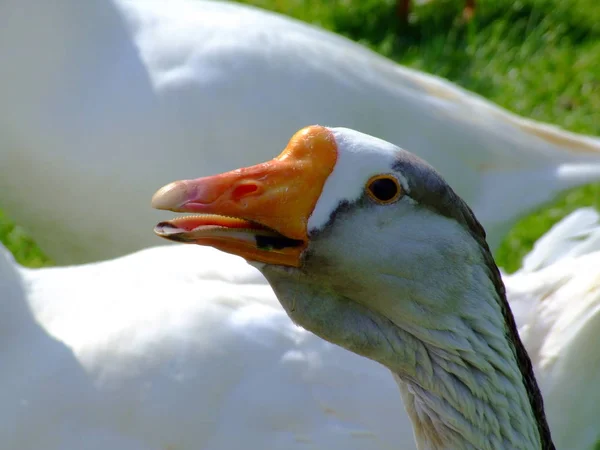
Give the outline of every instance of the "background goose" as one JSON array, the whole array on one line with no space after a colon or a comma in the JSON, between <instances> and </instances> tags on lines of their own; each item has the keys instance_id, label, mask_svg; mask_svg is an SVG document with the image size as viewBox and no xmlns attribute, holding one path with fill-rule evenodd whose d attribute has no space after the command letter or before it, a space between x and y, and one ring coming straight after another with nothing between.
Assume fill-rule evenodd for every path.
<instances>
[{"instance_id":1,"label":"background goose","mask_svg":"<svg viewBox=\"0 0 600 450\"><path fill-rule=\"evenodd\" d=\"M389 143L348 129L313 126L297 132L279 157L262 164L206 178L174 182L160 189L153 198L154 207L193 214L158 224L154 232L170 240L207 245L244 257L265 275L288 315L298 324L329 341L375 361L392 370L413 425L417 447L432 449L459 448L486 448L554 449L539 388L533 374L532 363L519 337L499 273L485 240L485 233L470 210L429 164Z\"/></svg>"},{"instance_id":2,"label":"background goose","mask_svg":"<svg viewBox=\"0 0 600 450\"><path fill-rule=\"evenodd\" d=\"M89 265L42 269L19 268L9 253L0 247L0 326L3 369L0 375L0 440L8 448L62 450L90 449L151 450L168 448L225 450L238 447L240 442L266 450L312 449L391 449L402 439L404 450L415 450L410 425L391 378L383 367L326 342L292 324L259 272L235 256L196 246L164 246L145 250L119 259ZM538 268L503 277L520 332L534 363L556 444L561 448L589 449L600 436L598 400L586 386L598 385L596 340L599 316L600 221L596 212L580 210L560 223L540 241L562 252L564 257L535 249L527 259L543 261Z\"/></svg>"},{"instance_id":3,"label":"background goose","mask_svg":"<svg viewBox=\"0 0 600 450\"><path fill-rule=\"evenodd\" d=\"M172 179L219 172L270 158L281 143L298 128L312 122L343 124L404 146L432 162L471 205L488 231L492 247L520 214L568 187L600 177L599 139L571 134L512 115L479 97L438 78L399 66L348 40L288 18L241 5L206 1L62 0L49 4L32 0L4 0L0 5L0 96L5 109L0 116L0 208L30 232L40 247L59 264L94 261L120 255L155 244L153 235L138 232L161 218L144 205L156 187ZM529 195L520 195L526 186Z\"/></svg>"},{"instance_id":4,"label":"background goose","mask_svg":"<svg viewBox=\"0 0 600 450\"><path fill-rule=\"evenodd\" d=\"M508 297L519 329L519 333L533 362L537 378L546 400L546 410L558 448L589 448L600 439L600 423L595 419L579 429L558 426L554 419L568 413L573 422L586 423L586 417L597 417L598 413L589 401L589 387L598 384L597 374L583 367L600 364L600 354L594 349L600 328L599 302L600 294L600 217L594 209L584 208L574 212L556 225L536 243L534 249L524 260L523 268L510 276L504 276Z\"/></svg>"}]
</instances>

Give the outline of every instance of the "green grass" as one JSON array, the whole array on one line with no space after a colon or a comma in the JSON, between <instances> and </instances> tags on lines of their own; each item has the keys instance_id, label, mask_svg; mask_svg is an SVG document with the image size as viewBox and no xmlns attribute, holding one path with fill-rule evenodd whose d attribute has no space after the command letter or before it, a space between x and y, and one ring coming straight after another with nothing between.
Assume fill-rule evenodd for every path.
<instances>
[{"instance_id":1,"label":"green grass","mask_svg":"<svg viewBox=\"0 0 600 450\"><path fill-rule=\"evenodd\" d=\"M395 15L394 0L251 0L245 2L283 13L345 35L400 63L445 77L519 114L560 125L572 131L600 135L600 2L593 0L479 0L474 20L467 24L462 23L460 12L464 4L463 0L440 0L415 8L409 24L400 24ZM533 242L553 224L578 206L593 205L600 209L600 183L571 191L560 196L555 202L525 218L513 229L496 254L499 264L511 271L519 267L522 257L530 248ZM24 265L37 266L50 263L25 233L0 213L0 238Z\"/></svg>"},{"instance_id":2,"label":"green grass","mask_svg":"<svg viewBox=\"0 0 600 450\"><path fill-rule=\"evenodd\" d=\"M17 225L0 210L0 240L13 254L18 262L29 267L39 267L52 265L52 262L39 248L23 228Z\"/></svg>"}]
</instances>

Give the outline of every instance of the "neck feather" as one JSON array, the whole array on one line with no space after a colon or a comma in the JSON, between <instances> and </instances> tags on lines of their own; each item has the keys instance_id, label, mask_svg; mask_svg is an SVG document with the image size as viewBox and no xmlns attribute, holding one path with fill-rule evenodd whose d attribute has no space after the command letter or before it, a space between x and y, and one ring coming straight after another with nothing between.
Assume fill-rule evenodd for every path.
<instances>
[{"instance_id":1,"label":"neck feather","mask_svg":"<svg viewBox=\"0 0 600 450\"><path fill-rule=\"evenodd\" d=\"M509 342L496 339L491 346L488 337L474 332L466 339L467 345L460 349L430 343L417 345L417 358L421 362L414 373L393 373L399 385L406 409L413 423L415 435L420 450L463 449L491 450L500 448L509 449L542 449L536 418L531 406L525 384ZM445 345L451 340L442 339Z\"/></svg>"},{"instance_id":2,"label":"neck feather","mask_svg":"<svg viewBox=\"0 0 600 450\"><path fill-rule=\"evenodd\" d=\"M332 290L323 290L321 282L305 284L301 290L296 289L295 280L288 277L274 277L267 270L266 275L287 312L296 323L330 341L383 364L391 370L398 382L407 411L412 421L419 450L465 449L490 450L499 448L528 450L537 449L550 450L552 443L540 434L538 421L518 355L501 308L503 304L489 292L496 292L486 274L480 274L487 282L473 283L474 288L466 293L470 298L465 303L479 305L471 314L447 315L445 324L435 318L430 321L437 328L409 325L413 321L403 322L401 316L393 321L375 310L341 295L334 295ZM370 306L374 306L383 299L371 298ZM482 298L484 291L489 298Z\"/></svg>"},{"instance_id":3,"label":"neck feather","mask_svg":"<svg viewBox=\"0 0 600 450\"><path fill-rule=\"evenodd\" d=\"M466 298L461 299L460 305L477 305L477 309L453 315L454 321L447 326L431 329L402 327L416 339L412 343L416 370L406 371L400 366L397 371L392 370L400 388L407 411L413 423L416 438L420 450L463 449L554 449L544 414L541 396L533 374L529 358L519 338L512 314L506 301L503 285L499 273L494 272L495 265L487 264L471 273L473 280L463 294Z\"/></svg>"}]
</instances>

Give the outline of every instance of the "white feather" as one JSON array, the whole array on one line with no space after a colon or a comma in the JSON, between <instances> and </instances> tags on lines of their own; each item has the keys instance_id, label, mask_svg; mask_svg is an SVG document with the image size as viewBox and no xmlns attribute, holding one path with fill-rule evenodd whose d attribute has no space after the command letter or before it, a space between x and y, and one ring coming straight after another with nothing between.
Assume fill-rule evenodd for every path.
<instances>
[{"instance_id":1,"label":"white feather","mask_svg":"<svg viewBox=\"0 0 600 450\"><path fill-rule=\"evenodd\" d=\"M594 208L579 208L554 226L534 244L532 251L523 259L523 265L519 272L530 272L542 269L559 260L586 254L600 247L600 227L598 227L600 216Z\"/></svg>"},{"instance_id":2,"label":"white feather","mask_svg":"<svg viewBox=\"0 0 600 450\"><path fill-rule=\"evenodd\" d=\"M393 449L414 450L411 425L404 412L396 386L390 374L381 366L327 343L291 324L262 275L241 259L206 248L191 246L169 246L149 249L119 259L88 265L34 270L17 267L9 253L0 250L0 352L4 366L0 376L0 440L6 448L25 450L95 450L110 448L116 450L229 450L244 447L271 450L312 449ZM531 355L544 397L552 432L558 448L589 449L600 436L597 420L600 401L593 388L600 381L597 369L600 359L596 344L600 322L600 245L583 247L588 253L561 259L542 269L503 277L523 340ZM578 211L558 225L555 230L582 214Z\"/></svg>"}]
</instances>

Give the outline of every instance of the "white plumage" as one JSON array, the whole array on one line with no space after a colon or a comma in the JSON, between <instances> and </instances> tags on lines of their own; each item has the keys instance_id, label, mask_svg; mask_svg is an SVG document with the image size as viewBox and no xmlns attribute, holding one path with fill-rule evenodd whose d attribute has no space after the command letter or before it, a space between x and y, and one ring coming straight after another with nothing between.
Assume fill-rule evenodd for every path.
<instances>
[{"instance_id":1,"label":"white plumage","mask_svg":"<svg viewBox=\"0 0 600 450\"><path fill-rule=\"evenodd\" d=\"M600 143L594 138L571 134L512 115L483 99L438 78L399 66L344 38L284 17L241 5L196 0L150 1L133 0L40 2L31 0L4 0L0 6L0 95L2 112L0 116L0 208L29 230L42 249L60 264L93 261L122 255L157 243L150 229L162 216L148 207L148 201L155 188L173 179L207 175L266 160L276 155L294 131L313 122L357 129L410 149L433 164L476 211L494 247L519 215L571 186L600 178Z\"/></svg>"},{"instance_id":2,"label":"white plumage","mask_svg":"<svg viewBox=\"0 0 600 450\"><path fill-rule=\"evenodd\" d=\"M557 448L591 448L600 438L600 423L594 417L598 417L597 400L590 393L600 380L597 371L591 368L600 366L600 353L596 348L600 324L600 216L593 208L583 208L570 214L539 239L531 253L524 258L523 268L511 275L503 277L506 285L508 298L518 326L520 335L533 362L538 382L544 396L546 412Z\"/></svg>"},{"instance_id":3,"label":"white plumage","mask_svg":"<svg viewBox=\"0 0 600 450\"><path fill-rule=\"evenodd\" d=\"M414 449L411 425L405 414L394 382L385 368L325 342L292 324L261 275L241 259L207 248L192 246L171 246L148 249L116 260L81 266L32 270L18 267L7 252L0 254L0 323L3 369L0 375L0 440L7 448L61 450L97 449L132 450L197 449L227 450L243 446L268 450L315 449L397 449ZM521 335L535 366L557 448L589 449L598 438L598 399L590 387L598 384L597 332L600 328L600 217L590 209L575 212L548 233L527 259L536 265L504 278Z\"/></svg>"}]
</instances>

